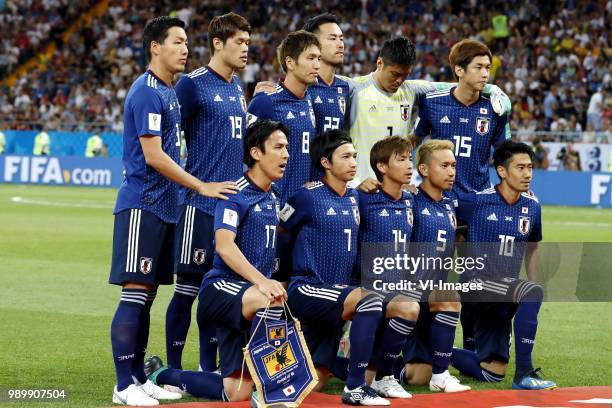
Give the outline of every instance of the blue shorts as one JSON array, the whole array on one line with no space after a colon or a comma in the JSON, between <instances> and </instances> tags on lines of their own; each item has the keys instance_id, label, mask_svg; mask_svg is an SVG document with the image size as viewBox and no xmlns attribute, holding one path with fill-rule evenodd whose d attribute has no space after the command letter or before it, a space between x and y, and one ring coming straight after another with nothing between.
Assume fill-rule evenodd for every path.
<instances>
[{"instance_id":1,"label":"blue shorts","mask_svg":"<svg viewBox=\"0 0 612 408\"><path fill-rule=\"evenodd\" d=\"M109 280L110 284L122 285L129 282L156 285L168 285L173 283L174 234L176 225L172 223L166 223L151 213L138 209L129 209L115 214L114 224L112 262Z\"/></svg>"},{"instance_id":2,"label":"blue shorts","mask_svg":"<svg viewBox=\"0 0 612 408\"><path fill-rule=\"evenodd\" d=\"M304 336L311 354L312 359L315 364L331 369L336 358L344 324L342 317L345 298L357 287L342 285L316 284L298 284L292 287L288 295L288 304L292 313L301 323Z\"/></svg>"},{"instance_id":3,"label":"blue shorts","mask_svg":"<svg viewBox=\"0 0 612 408\"><path fill-rule=\"evenodd\" d=\"M214 217L190 205L181 207L181 213L176 230L174 271L178 274L192 274L203 275L212 268L214 255Z\"/></svg>"},{"instance_id":4,"label":"blue shorts","mask_svg":"<svg viewBox=\"0 0 612 408\"><path fill-rule=\"evenodd\" d=\"M282 233L277 235L276 259L277 265L273 274L272 279L282 282L288 281L292 273L292 250L294 242L294 237L289 233Z\"/></svg>"},{"instance_id":5,"label":"blue shorts","mask_svg":"<svg viewBox=\"0 0 612 408\"><path fill-rule=\"evenodd\" d=\"M512 319L516 311L517 305L513 303L505 302L492 303L490 302L480 302L478 303L462 303L462 313L465 313L473 323L474 338L477 357L479 362L493 360L505 362L509 362L512 328Z\"/></svg>"},{"instance_id":6,"label":"blue shorts","mask_svg":"<svg viewBox=\"0 0 612 408\"><path fill-rule=\"evenodd\" d=\"M197 312L197 322L211 322L216 323L221 373L224 378L229 377L241 369L244 362L242 349L247 343L251 322L245 319L242 313L242 298L245 292L252 284L242 281L224 279L205 283L200 291Z\"/></svg>"}]
</instances>

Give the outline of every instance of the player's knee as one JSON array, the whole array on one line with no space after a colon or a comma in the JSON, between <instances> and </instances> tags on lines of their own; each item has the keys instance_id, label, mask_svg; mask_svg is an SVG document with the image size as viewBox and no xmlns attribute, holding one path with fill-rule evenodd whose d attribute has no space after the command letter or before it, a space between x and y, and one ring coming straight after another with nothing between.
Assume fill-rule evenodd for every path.
<instances>
[{"instance_id":1,"label":"player's knee","mask_svg":"<svg viewBox=\"0 0 612 408\"><path fill-rule=\"evenodd\" d=\"M240 384L240 378L236 377L231 377L227 378L224 378L224 392L225 396L229 402L245 401L250 399L254 383L251 379L243 379L242 384Z\"/></svg>"},{"instance_id":2,"label":"player's knee","mask_svg":"<svg viewBox=\"0 0 612 408\"><path fill-rule=\"evenodd\" d=\"M405 378L405 382L410 385L420 386L424 385L428 385L432 375L432 366L428 364L418 363L420 364L406 364L404 372Z\"/></svg>"},{"instance_id":3,"label":"player's knee","mask_svg":"<svg viewBox=\"0 0 612 408\"><path fill-rule=\"evenodd\" d=\"M154 291L157 289L157 285L143 283L127 282L123 284L123 288L126 289L144 289L148 291Z\"/></svg>"},{"instance_id":4,"label":"player's knee","mask_svg":"<svg viewBox=\"0 0 612 408\"><path fill-rule=\"evenodd\" d=\"M382 299L379 294L370 293L361 299L357 304L355 308L355 313L367 313L371 315L376 315L382 319L382 311L383 303Z\"/></svg>"},{"instance_id":5,"label":"player's knee","mask_svg":"<svg viewBox=\"0 0 612 408\"><path fill-rule=\"evenodd\" d=\"M480 363L481 369L481 374L482 378L479 378L483 381L493 383L498 383L504 380L507 367L507 363L502 362L493 360L493 361L484 362L484 361Z\"/></svg>"},{"instance_id":6,"label":"player's knee","mask_svg":"<svg viewBox=\"0 0 612 408\"><path fill-rule=\"evenodd\" d=\"M387 318L399 317L403 319L416 321L418 317L420 309L419 304L402 295L398 295L387 305L386 314Z\"/></svg>"},{"instance_id":7,"label":"player's knee","mask_svg":"<svg viewBox=\"0 0 612 408\"><path fill-rule=\"evenodd\" d=\"M460 302L444 301L440 302L434 302L430 303L430 310L432 313L445 312L459 312L461 308L461 304Z\"/></svg>"},{"instance_id":8,"label":"player's knee","mask_svg":"<svg viewBox=\"0 0 612 408\"><path fill-rule=\"evenodd\" d=\"M313 390L313 391L318 392L320 392L325 386L330 376L330 372L327 368L317 365L316 368L317 375L318 379L318 381Z\"/></svg>"},{"instance_id":9,"label":"player's knee","mask_svg":"<svg viewBox=\"0 0 612 408\"><path fill-rule=\"evenodd\" d=\"M524 302L542 302L544 293L543 294L543 289L538 283L529 281L522 281L517 287L515 293L516 301L517 303Z\"/></svg>"}]
</instances>

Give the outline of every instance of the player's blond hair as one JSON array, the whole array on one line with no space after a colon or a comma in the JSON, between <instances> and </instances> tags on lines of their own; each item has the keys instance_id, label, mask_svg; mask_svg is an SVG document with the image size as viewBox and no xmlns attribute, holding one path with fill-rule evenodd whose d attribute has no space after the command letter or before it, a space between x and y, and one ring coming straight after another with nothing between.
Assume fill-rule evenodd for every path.
<instances>
[{"instance_id":1,"label":"player's blond hair","mask_svg":"<svg viewBox=\"0 0 612 408\"><path fill-rule=\"evenodd\" d=\"M454 144L447 140L429 140L421 145L418 149L416 154L417 160L417 168L422 164L427 164L432 153L436 151L445 150L449 150L454 153Z\"/></svg>"}]
</instances>

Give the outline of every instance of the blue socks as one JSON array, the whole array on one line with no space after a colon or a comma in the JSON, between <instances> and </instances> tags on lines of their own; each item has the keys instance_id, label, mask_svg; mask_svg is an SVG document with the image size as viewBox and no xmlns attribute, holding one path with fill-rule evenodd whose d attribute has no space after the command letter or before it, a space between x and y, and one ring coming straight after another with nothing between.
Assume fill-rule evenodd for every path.
<instances>
[{"instance_id":1,"label":"blue socks","mask_svg":"<svg viewBox=\"0 0 612 408\"><path fill-rule=\"evenodd\" d=\"M132 376L133 365L135 361L141 322L141 314L147 302L148 294L147 289L127 289L122 289L120 301L111 324L111 343L117 378L117 387L118 391L122 391L130 385L134 383Z\"/></svg>"},{"instance_id":2,"label":"blue socks","mask_svg":"<svg viewBox=\"0 0 612 408\"><path fill-rule=\"evenodd\" d=\"M451 361L452 361L452 365L465 375L470 376L480 381L494 383L502 381L504 379L504 375L496 374L481 367L476 354L474 351L454 348Z\"/></svg>"},{"instance_id":3,"label":"blue socks","mask_svg":"<svg viewBox=\"0 0 612 408\"><path fill-rule=\"evenodd\" d=\"M459 312L445 311L436 313L431 325L430 332L430 341L432 348L432 374L440 374L447 370L449 365L452 354L456 326L459 319Z\"/></svg>"},{"instance_id":4,"label":"blue socks","mask_svg":"<svg viewBox=\"0 0 612 408\"><path fill-rule=\"evenodd\" d=\"M256 328L259 334L263 332L262 336L265 336L265 321L260 322L264 316L265 308L259 308L256 312L252 321L251 325L250 336L252 336ZM282 307L270 307L267 312L266 319L275 320L280 320L283 314L284 308ZM259 327L256 327L259 323Z\"/></svg>"},{"instance_id":5,"label":"blue socks","mask_svg":"<svg viewBox=\"0 0 612 408\"><path fill-rule=\"evenodd\" d=\"M168 364L170 367L182 369L182 354L189 329L191 320L191 311L192 305L197 296L199 288L198 282L187 281L178 277L173 297L170 302L166 314L166 349Z\"/></svg>"},{"instance_id":6,"label":"blue socks","mask_svg":"<svg viewBox=\"0 0 612 408\"><path fill-rule=\"evenodd\" d=\"M461 311L460 318L461 323L463 332L463 349L472 351L476 351L474 327L475 322L472 314L468 311L466 306L463 306Z\"/></svg>"},{"instance_id":7,"label":"blue socks","mask_svg":"<svg viewBox=\"0 0 612 408\"><path fill-rule=\"evenodd\" d=\"M137 345L134 362L132 366L132 374L136 380L142 384L146 382L147 378L144 372L144 361L147 349L149 336L150 324L150 314L151 308L156 296L156 290L147 293L147 300L141 312L140 321L140 325L138 333Z\"/></svg>"},{"instance_id":8,"label":"blue socks","mask_svg":"<svg viewBox=\"0 0 612 408\"><path fill-rule=\"evenodd\" d=\"M211 322L198 321L200 354L200 366L203 371L211 372L217 370L217 348L216 325Z\"/></svg>"},{"instance_id":9,"label":"blue socks","mask_svg":"<svg viewBox=\"0 0 612 408\"><path fill-rule=\"evenodd\" d=\"M352 321L349 337L351 346L348 374L346 381L346 387L351 390L360 386L365 383L365 373L371 356L375 338L375 334L382 318L382 302L381 298L375 295L368 295L359 302L356 307L356 313Z\"/></svg>"},{"instance_id":10,"label":"blue socks","mask_svg":"<svg viewBox=\"0 0 612 408\"><path fill-rule=\"evenodd\" d=\"M158 374L156 382L159 384L169 384L180 388L192 395L199 398L206 398L219 400L223 400L223 380L220 374L208 372L185 371L169 368Z\"/></svg>"},{"instance_id":11,"label":"blue socks","mask_svg":"<svg viewBox=\"0 0 612 408\"><path fill-rule=\"evenodd\" d=\"M379 380L383 377L392 374L396 361L399 357L402 349L408 337L412 332L416 324L415 320L409 320L398 317L394 317L388 321L384 331L381 346L380 357L377 366L376 379Z\"/></svg>"},{"instance_id":12,"label":"blue socks","mask_svg":"<svg viewBox=\"0 0 612 408\"><path fill-rule=\"evenodd\" d=\"M516 373L515 378L521 377L526 373L533 370L531 355L534 347L538 323L537 318L543 298L543 290L539 285L533 282L526 281L517 287L517 296L518 306L514 318L515 351Z\"/></svg>"}]
</instances>

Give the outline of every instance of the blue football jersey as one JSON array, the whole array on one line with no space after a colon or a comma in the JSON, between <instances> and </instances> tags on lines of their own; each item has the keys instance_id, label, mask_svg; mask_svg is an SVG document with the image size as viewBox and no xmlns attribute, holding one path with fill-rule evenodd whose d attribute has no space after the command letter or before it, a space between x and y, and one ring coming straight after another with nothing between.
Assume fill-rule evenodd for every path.
<instances>
[{"instance_id":1,"label":"blue football jersey","mask_svg":"<svg viewBox=\"0 0 612 408\"><path fill-rule=\"evenodd\" d=\"M497 186L478 193L474 193L464 196L459 195L459 205L457 209L457 217L467 223L468 233L468 253L473 257L486 257L485 268L477 271L475 275L462 277L464 279L472 277L494 279L515 278L519 276L525 248L527 242L538 242L542 240L541 207L536 197L527 193L521 193L519 200L513 205L508 204L498 190Z\"/></svg>"},{"instance_id":2,"label":"blue football jersey","mask_svg":"<svg viewBox=\"0 0 612 408\"><path fill-rule=\"evenodd\" d=\"M360 243L394 243L401 250L406 250L405 244L411 239L414 218L413 213L413 198L412 194L406 191L402 191L402 197L397 200L387 194L380 188L378 192L371 194L359 191L359 206L361 218L360 230L359 231Z\"/></svg>"},{"instance_id":3,"label":"blue football jersey","mask_svg":"<svg viewBox=\"0 0 612 408\"><path fill-rule=\"evenodd\" d=\"M258 93L252 100L248 107L247 122L251 124L258 119L271 119L283 123L289 130L288 140L289 144L289 159L283 178L276 183L280 193L281 205L284 205L288 198L309 180L311 175L311 163L309 154L310 140L316 136L316 125L314 113L308 91L303 99L297 97L280 83L274 93Z\"/></svg>"},{"instance_id":4,"label":"blue football jersey","mask_svg":"<svg viewBox=\"0 0 612 408\"><path fill-rule=\"evenodd\" d=\"M424 257L445 259L453 256L456 230L457 224L454 204L445 192L440 201L436 201L427 194L423 189L419 188L418 194L414 196L413 205L414 222L412 230L411 245L409 251L412 257ZM416 273L416 278L446 279L448 269L440 268L434 263L429 263L437 267L420 268Z\"/></svg>"},{"instance_id":5,"label":"blue football jersey","mask_svg":"<svg viewBox=\"0 0 612 408\"><path fill-rule=\"evenodd\" d=\"M187 158L185 170L204 182L218 182L238 179L243 173L243 143L242 138L246 128L246 102L240 80L234 75L230 83L209 67L202 67L182 77L175 87L180 104L187 149ZM216 199L200 195L188 189L181 188L179 204L193 206L210 215L214 215Z\"/></svg>"},{"instance_id":6,"label":"blue football jersey","mask_svg":"<svg viewBox=\"0 0 612 408\"><path fill-rule=\"evenodd\" d=\"M245 175L237 181L239 192L235 195L231 195L228 200L218 200L215 211L214 224L214 230L225 229L232 231L236 234L235 243L247 259L260 273L269 278L276 269L276 253L277 231L280 206L277 193L274 186L268 191L263 191ZM203 286L214 281L224 279L245 280L243 277L230 269L219 255L215 254L213 262L213 269L206 274Z\"/></svg>"},{"instance_id":7,"label":"blue football jersey","mask_svg":"<svg viewBox=\"0 0 612 408\"><path fill-rule=\"evenodd\" d=\"M478 101L471 105L467 106L458 101L453 94L454 87L444 91L432 92L420 98L419 107L419 117L414 134L421 138L429 136L433 139L449 140L454 143L457 163L457 171L455 185L453 190L460 194L465 194L470 192L481 191L491 186L488 170L492 147L496 147L506 139L505 128L507 124L507 116L499 117L494 111L489 98L481 95Z\"/></svg>"},{"instance_id":8,"label":"blue football jersey","mask_svg":"<svg viewBox=\"0 0 612 408\"><path fill-rule=\"evenodd\" d=\"M348 284L357 258L357 249L360 218L357 191L348 188L344 196L340 196L323 182L316 182L310 187L302 187L291 197L281 211L281 225L286 229L297 235L292 254L293 264L293 274L290 279L290 287L299 282L319 284Z\"/></svg>"},{"instance_id":9,"label":"blue football jersey","mask_svg":"<svg viewBox=\"0 0 612 408\"><path fill-rule=\"evenodd\" d=\"M163 151L178 164L180 157L180 149L181 119L179 105L174 88L168 86L149 70L133 82L127 96L124 107L123 162L125 177L119 189L114 212L116 214L127 209L141 209L152 213L165 222L176 223L177 217L178 185L168 179L146 163L139 138L148 135L161 138Z\"/></svg>"},{"instance_id":10,"label":"blue football jersey","mask_svg":"<svg viewBox=\"0 0 612 408\"><path fill-rule=\"evenodd\" d=\"M328 85L324 80L319 77L317 83L310 86L308 90L311 99L316 121L316 134L318 135L328 130L345 128L345 118L349 94L349 83L335 75L332 84Z\"/></svg>"}]
</instances>

